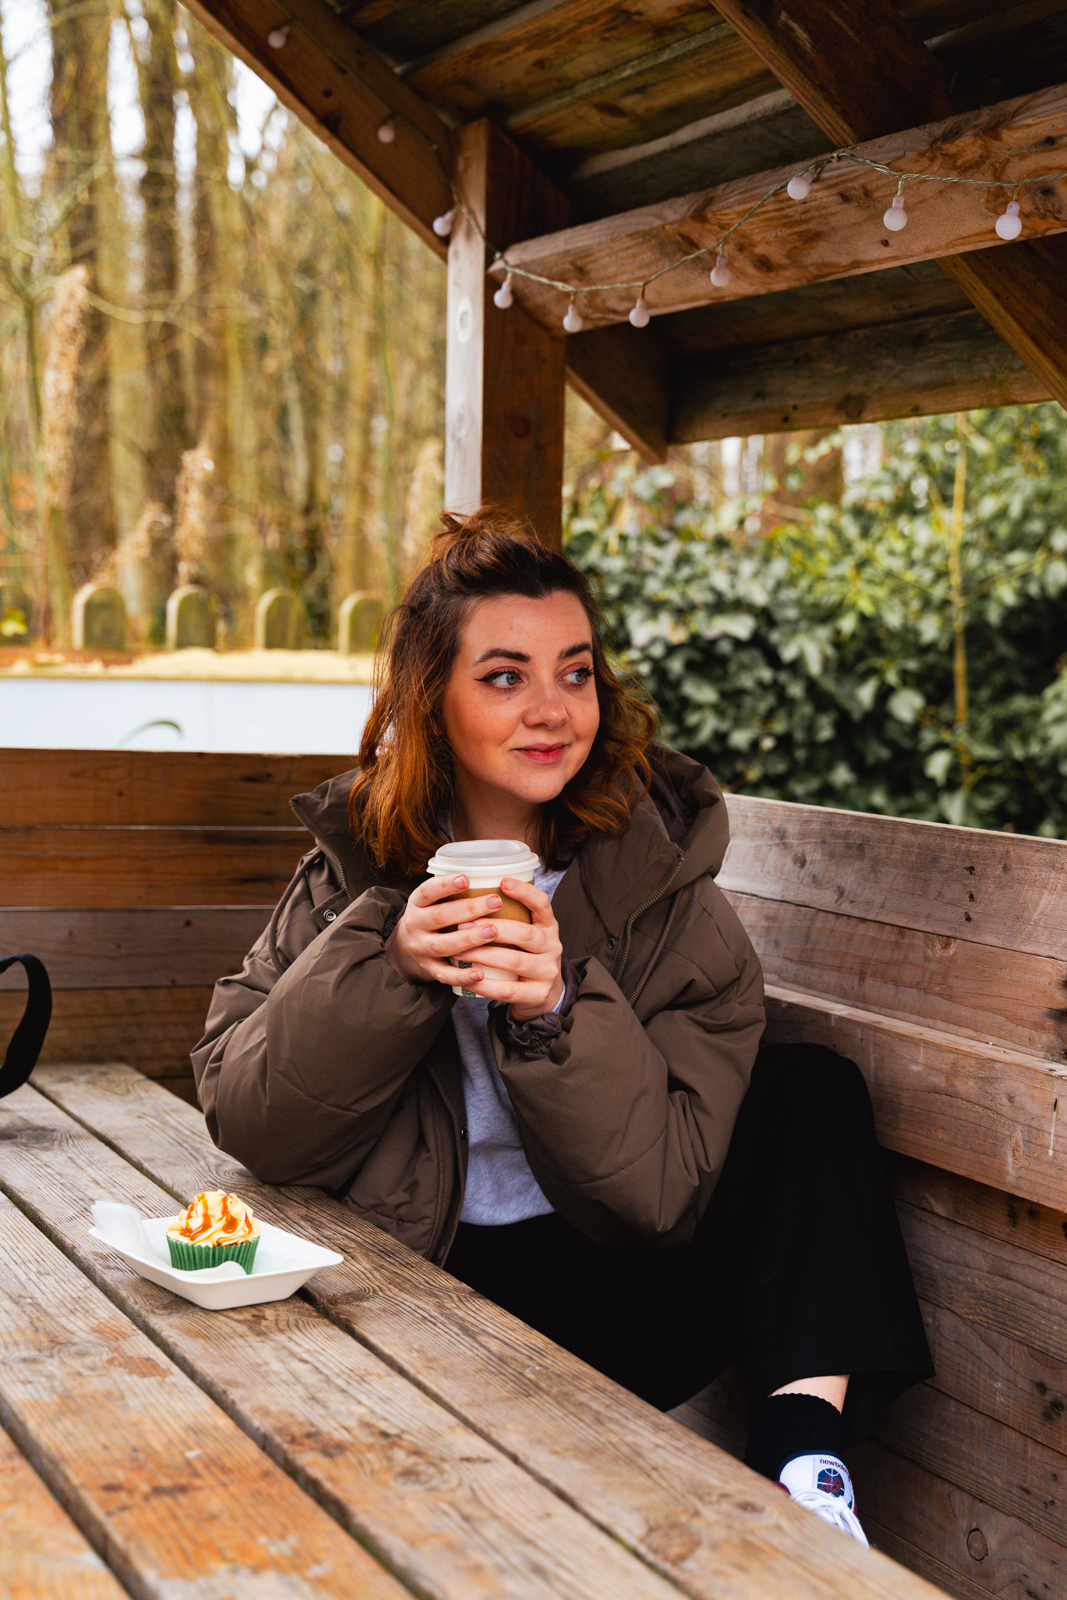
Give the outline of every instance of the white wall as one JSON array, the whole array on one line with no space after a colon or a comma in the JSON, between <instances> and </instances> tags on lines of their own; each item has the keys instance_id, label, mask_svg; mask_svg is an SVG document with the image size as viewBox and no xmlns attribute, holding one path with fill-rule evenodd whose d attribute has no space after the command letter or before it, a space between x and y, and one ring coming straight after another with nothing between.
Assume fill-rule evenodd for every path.
<instances>
[{"instance_id":1,"label":"white wall","mask_svg":"<svg viewBox=\"0 0 1067 1600\"><path fill-rule=\"evenodd\" d=\"M290 754L355 754L370 704L371 688L359 684L125 679L102 681L60 678L6 678L0 679L0 746L47 748L150 748Z\"/></svg>"}]
</instances>

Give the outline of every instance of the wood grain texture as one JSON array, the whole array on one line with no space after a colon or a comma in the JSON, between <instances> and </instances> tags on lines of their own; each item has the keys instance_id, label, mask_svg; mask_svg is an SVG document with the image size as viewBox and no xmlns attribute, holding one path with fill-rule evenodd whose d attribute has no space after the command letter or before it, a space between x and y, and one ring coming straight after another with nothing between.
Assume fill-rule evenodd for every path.
<instances>
[{"instance_id":1,"label":"wood grain texture","mask_svg":"<svg viewBox=\"0 0 1067 1600\"><path fill-rule=\"evenodd\" d=\"M572 388L626 439L647 463L665 460L670 413L667 358L651 329L637 330L622 324L614 328L601 328L568 336L565 349L568 381Z\"/></svg>"},{"instance_id":2,"label":"wood grain texture","mask_svg":"<svg viewBox=\"0 0 1067 1600\"><path fill-rule=\"evenodd\" d=\"M172 1192L185 1193L191 1161L225 1187L241 1187L265 1218L340 1246L348 1258L324 1294L308 1283L309 1298L343 1328L477 1430L696 1600L796 1597L838 1600L844 1583L855 1599L915 1600L935 1592L905 1571L842 1542L765 1483L421 1259L313 1190L278 1190L259 1185L211 1145L198 1116L126 1070L46 1068L40 1079L49 1097L91 1126L106 1130L106 1140Z\"/></svg>"},{"instance_id":3,"label":"wood grain texture","mask_svg":"<svg viewBox=\"0 0 1067 1600\"><path fill-rule=\"evenodd\" d=\"M16 826L125 826L296 827L289 798L352 768L353 756L248 755L243 753L34 749L0 749L0 828Z\"/></svg>"},{"instance_id":4,"label":"wood grain texture","mask_svg":"<svg viewBox=\"0 0 1067 1600\"><path fill-rule=\"evenodd\" d=\"M724 889L807 906L1061 960L1067 959L1067 842L903 820L736 795L727 796L732 840L718 882Z\"/></svg>"},{"instance_id":5,"label":"wood grain texture","mask_svg":"<svg viewBox=\"0 0 1067 1600\"><path fill-rule=\"evenodd\" d=\"M879 1440L861 1443L850 1455L859 1515L886 1553L912 1560L915 1550L926 1556L925 1575L964 1600L1058 1600L1067 1587L1067 1550L1061 1540L1044 1538L1026 1520L1017 1518L901 1456Z\"/></svg>"},{"instance_id":6,"label":"wood grain texture","mask_svg":"<svg viewBox=\"0 0 1067 1600\"><path fill-rule=\"evenodd\" d=\"M550 332L515 309L504 313L491 303L495 285L486 275L487 250L465 214L457 211L449 246L446 376L445 504L452 510L469 511L490 501L529 519L542 541L559 549L561 537L565 378L564 338L559 318ZM520 233L561 226L567 215L566 199L493 124L483 121L466 127L457 135L455 185L485 238L496 245Z\"/></svg>"},{"instance_id":7,"label":"wood grain texture","mask_svg":"<svg viewBox=\"0 0 1067 1600\"><path fill-rule=\"evenodd\" d=\"M741 298L968 251L986 251L997 240L992 225L1004 206L1004 191L917 182L907 188L908 227L891 236L880 220L896 188L891 179L848 162L828 162L806 200L797 204L782 192L766 203L729 242L731 283L718 289L710 283L706 258L680 263L694 251L710 248L776 186L783 186L797 169L795 164L544 236L510 243L505 262L569 284L647 282L646 299L652 313ZM1000 171L1010 161L1012 177L1037 178L1064 167L1064 89L1045 91L858 145L854 153L897 170L936 172ZM1065 186L1044 184L1021 195L1028 236L1041 236L1067 229ZM588 303L590 326L618 322L627 317L635 295L631 289L600 290ZM533 318L551 326L560 293L516 278L516 298ZM1014 243L1002 269L1010 274L1018 252L1032 247ZM1042 305L1055 287L1041 278ZM1006 339L1016 324L996 329Z\"/></svg>"},{"instance_id":8,"label":"wood grain texture","mask_svg":"<svg viewBox=\"0 0 1067 1600\"><path fill-rule=\"evenodd\" d=\"M1033 1055L1062 1065L1067 1047L1067 962L848 915L734 892L728 895L759 955L767 982L786 988L813 992L849 1005Z\"/></svg>"},{"instance_id":9,"label":"wood grain texture","mask_svg":"<svg viewBox=\"0 0 1067 1600\"><path fill-rule=\"evenodd\" d=\"M916 111L945 118L964 108L945 67L909 27L892 0L868 0L861 13L844 0L791 0L787 9L765 0L725 0L720 11L827 134L844 146L912 125ZM995 251L981 250L966 264L959 259L959 244L938 252L945 268L1001 336L1020 354L1056 400L1067 401L1067 338L1064 333L1066 249L1061 245L1014 244L1009 259L998 262ZM956 170L972 170L964 158ZM1027 229L1030 236L1047 230ZM1043 185L1040 203L1047 203Z\"/></svg>"},{"instance_id":10,"label":"wood grain texture","mask_svg":"<svg viewBox=\"0 0 1067 1600\"><path fill-rule=\"evenodd\" d=\"M355 1594L398 1600L406 1591L316 1505L57 1250L7 1198L0 1199L0 1233L6 1269L0 1280L0 1409L5 1427L125 1584L135 1595L170 1600L177 1594L261 1592L303 1600L319 1595L348 1600Z\"/></svg>"},{"instance_id":11,"label":"wood grain texture","mask_svg":"<svg viewBox=\"0 0 1067 1600\"><path fill-rule=\"evenodd\" d=\"M52 1019L40 1057L42 1063L65 1061L122 1061L151 1079L179 1080L191 1088L193 1076L188 1054L202 1036L212 991L210 986L175 988L61 990L54 993ZM26 992L6 988L0 994L0 1038L9 1039L24 1011Z\"/></svg>"},{"instance_id":12,"label":"wood grain texture","mask_svg":"<svg viewBox=\"0 0 1067 1600\"><path fill-rule=\"evenodd\" d=\"M0 1591L10 1600L123 1600L126 1592L4 1431L0 1430Z\"/></svg>"},{"instance_id":13,"label":"wood grain texture","mask_svg":"<svg viewBox=\"0 0 1067 1600\"><path fill-rule=\"evenodd\" d=\"M298 117L438 254L443 254L442 241L432 232L432 220L451 204L448 182L450 130L421 96L417 95L339 18L325 0L301 0L294 10L270 0L192 0L191 9L211 32L275 91L282 103ZM396 113L396 142L384 146L377 138L377 128L390 113ZM268 45L269 32L293 22L284 47L276 51Z\"/></svg>"},{"instance_id":14,"label":"wood grain texture","mask_svg":"<svg viewBox=\"0 0 1067 1600\"><path fill-rule=\"evenodd\" d=\"M927 1385L920 1385L897 1400L878 1437L890 1448L1031 1529L1052 1544L1063 1544L1067 1520L1064 1510L1067 1481L1067 1456L1004 1426Z\"/></svg>"},{"instance_id":15,"label":"wood grain texture","mask_svg":"<svg viewBox=\"0 0 1067 1600\"><path fill-rule=\"evenodd\" d=\"M274 904L290 880L301 856L314 844L307 832L298 828L190 828L10 827L0 829L0 864L7 903L29 909L51 905L67 908L115 908L200 905Z\"/></svg>"},{"instance_id":16,"label":"wood grain texture","mask_svg":"<svg viewBox=\"0 0 1067 1600\"><path fill-rule=\"evenodd\" d=\"M46 965L53 990L94 988L115 989L210 986L222 975L238 971L245 955L266 926L274 906L268 904L245 907L169 907L126 910L4 909L4 948L34 952Z\"/></svg>"},{"instance_id":17,"label":"wood grain texture","mask_svg":"<svg viewBox=\"0 0 1067 1600\"><path fill-rule=\"evenodd\" d=\"M827 427L973 409L979 406L1031 403L1049 398L1049 387L976 311L776 345L722 358L712 365L705 358L689 357L673 377L671 444L750 434Z\"/></svg>"},{"instance_id":18,"label":"wood grain texture","mask_svg":"<svg viewBox=\"0 0 1067 1600\"><path fill-rule=\"evenodd\" d=\"M1067 1386L1067 1328L1062 1310L1067 1297L1067 1268L901 1202L898 1211L917 1289L923 1300L996 1335L1013 1340L1050 1360L1049 1371L1058 1366L1047 1396L1041 1393L1041 1378L1035 1379L1035 1393L1052 1407L1045 1423L1052 1424L1067 1412L1062 1392ZM1061 1425L1061 1449L1067 1449L1067 1426Z\"/></svg>"},{"instance_id":19,"label":"wood grain texture","mask_svg":"<svg viewBox=\"0 0 1067 1600\"><path fill-rule=\"evenodd\" d=\"M676 1590L438 1404L300 1298L211 1316L134 1276L105 1246L85 1236L86 1218L70 1202L95 1186L151 1215L167 1214L173 1200L41 1097L22 1094L8 1115L0 1167L4 1187L118 1305L320 1504L418 1593L454 1600L519 1594L532 1600L581 1600L597 1590L641 1600L667 1600ZM344 1287L337 1270L320 1275L323 1292Z\"/></svg>"},{"instance_id":20,"label":"wood grain texture","mask_svg":"<svg viewBox=\"0 0 1067 1600\"><path fill-rule=\"evenodd\" d=\"M858 1062L871 1092L879 1141L887 1148L1061 1210L1067 1208L1067 1147L1061 1131L1061 1105L1067 1086L1067 1068L946 1033L942 1033L821 998L771 986L767 991L768 1042L818 1042Z\"/></svg>"},{"instance_id":21,"label":"wood grain texture","mask_svg":"<svg viewBox=\"0 0 1067 1600\"><path fill-rule=\"evenodd\" d=\"M890 1181L896 1199L949 1221L958 1222L1001 1243L1067 1267L1067 1213L1046 1207L928 1165L898 1157L889 1157Z\"/></svg>"}]
</instances>

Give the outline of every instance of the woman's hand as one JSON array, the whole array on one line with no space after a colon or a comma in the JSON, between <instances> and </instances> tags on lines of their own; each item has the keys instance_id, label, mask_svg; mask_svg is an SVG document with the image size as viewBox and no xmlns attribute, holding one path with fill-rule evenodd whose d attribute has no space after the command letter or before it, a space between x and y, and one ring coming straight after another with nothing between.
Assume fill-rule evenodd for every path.
<instances>
[{"instance_id":1,"label":"woman's hand","mask_svg":"<svg viewBox=\"0 0 1067 1600\"><path fill-rule=\"evenodd\" d=\"M531 924L491 918L501 907L501 895L493 891L456 900L469 886L469 879L462 875L452 878L433 878L420 885L409 897L405 911L385 946L386 958L399 974L412 982L438 982L465 987L481 997L508 1002L513 1017L520 1022L552 1010L564 991L561 971L562 948L549 897L529 883L508 877L501 884L502 893L531 909ZM510 973L507 979L485 978L479 962ZM456 970L452 959L471 963L470 967Z\"/></svg>"},{"instance_id":2,"label":"woman's hand","mask_svg":"<svg viewBox=\"0 0 1067 1600\"><path fill-rule=\"evenodd\" d=\"M493 891L461 899L454 898L469 888L469 879L463 875L429 879L411 892L404 912L385 945L385 954L391 965L403 977L413 982L438 982L468 986L482 975L473 971L458 971L449 958L471 961L471 951L483 948L487 941L496 937L496 925L485 919L502 906L500 895Z\"/></svg>"},{"instance_id":3,"label":"woman's hand","mask_svg":"<svg viewBox=\"0 0 1067 1600\"><path fill-rule=\"evenodd\" d=\"M508 920L467 925L472 932L486 925L493 929L463 959L508 971L508 979L479 977L465 971L462 984L481 997L508 1002L512 1018L522 1022L551 1011L565 990L561 971L562 949L558 928L548 895L523 880L504 878L501 884L502 893L530 909L532 920L530 924Z\"/></svg>"}]
</instances>

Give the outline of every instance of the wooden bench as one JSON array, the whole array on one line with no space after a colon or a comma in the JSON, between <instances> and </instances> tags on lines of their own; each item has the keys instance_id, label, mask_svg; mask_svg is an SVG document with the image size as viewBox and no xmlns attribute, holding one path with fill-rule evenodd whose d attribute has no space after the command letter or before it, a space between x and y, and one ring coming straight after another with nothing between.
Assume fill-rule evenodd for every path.
<instances>
[{"instance_id":1,"label":"wooden bench","mask_svg":"<svg viewBox=\"0 0 1067 1600\"><path fill-rule=\"evenodd\" d=\"M960 1596L1061 1596L1067 1592L1067 843L730 796L731 845L720 880L760 952L767 980L770 1039L817 1039L858 1061L870 1086L938 1375L897 1402L880 1437L854 1453L861 1517L878 1546ZM741 1432L735 1386L726 1380L705 1396L691 1420L728 1446ZM833 1228L833 1193L811 1197L812 1225Z\"/></svg>"},{"instance_id":2,"label":"wooden bench","mask_svg":"<svg viewBox=\"0 0 1067 1600\"><path fill-rule=\"evenodd\" d=\"M733 840L721 880L758 947L768 976L770 1037L819 1039L859 1061L870 1087L939 1374L896 1404L881 1436L854 1453L862 1516L878 1546L961 1597L1067 1593L1067 1126L1058 1131L1061 1092L1067 1087L1067 844L735 797L729 799ZM192 1099L187 1051L199 1036L214 977L236 969L309 840L288 809L289 796L346 767L349 758L17 751L0 755L0 836L4 881L3 946L40 953L54 977L57 1006L44 1060L124 1060ZM727 1378L682 1412L687 1423L734 1449L743 1428L735 1385ZM22 999L8 984L0 994L0 1035L11 1033ZM832 1195L810 1197L813 1226L832 1226Z\"/></svg>"}]
</instances>

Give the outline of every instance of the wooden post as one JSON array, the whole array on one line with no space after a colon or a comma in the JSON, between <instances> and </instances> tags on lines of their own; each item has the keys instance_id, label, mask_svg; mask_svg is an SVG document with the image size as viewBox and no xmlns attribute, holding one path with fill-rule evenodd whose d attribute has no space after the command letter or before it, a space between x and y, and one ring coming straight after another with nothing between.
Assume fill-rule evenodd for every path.
<instances>
[{"instance_id":1,"label":"wooden post","mask_svg":"<svg viewBox=\"0 0 1067 1600\"><path fill-rule=\"evenodd\" d=\"M485 502L500 504L528 519L543 542L560 547L564 432L565 340L561 321L566 308L561 296L559 333L551 333L533 323L517 305L500 311L491 298L499 285L485 273L492 256L458 207L450 240L448 268L445 501L448 510L468 511ZM567 208L564 197L497 128L484 120L461 129L456 136L455 186L494 250L504 250L509 243L566 226Z\"/></svg>"}]
</instances>

